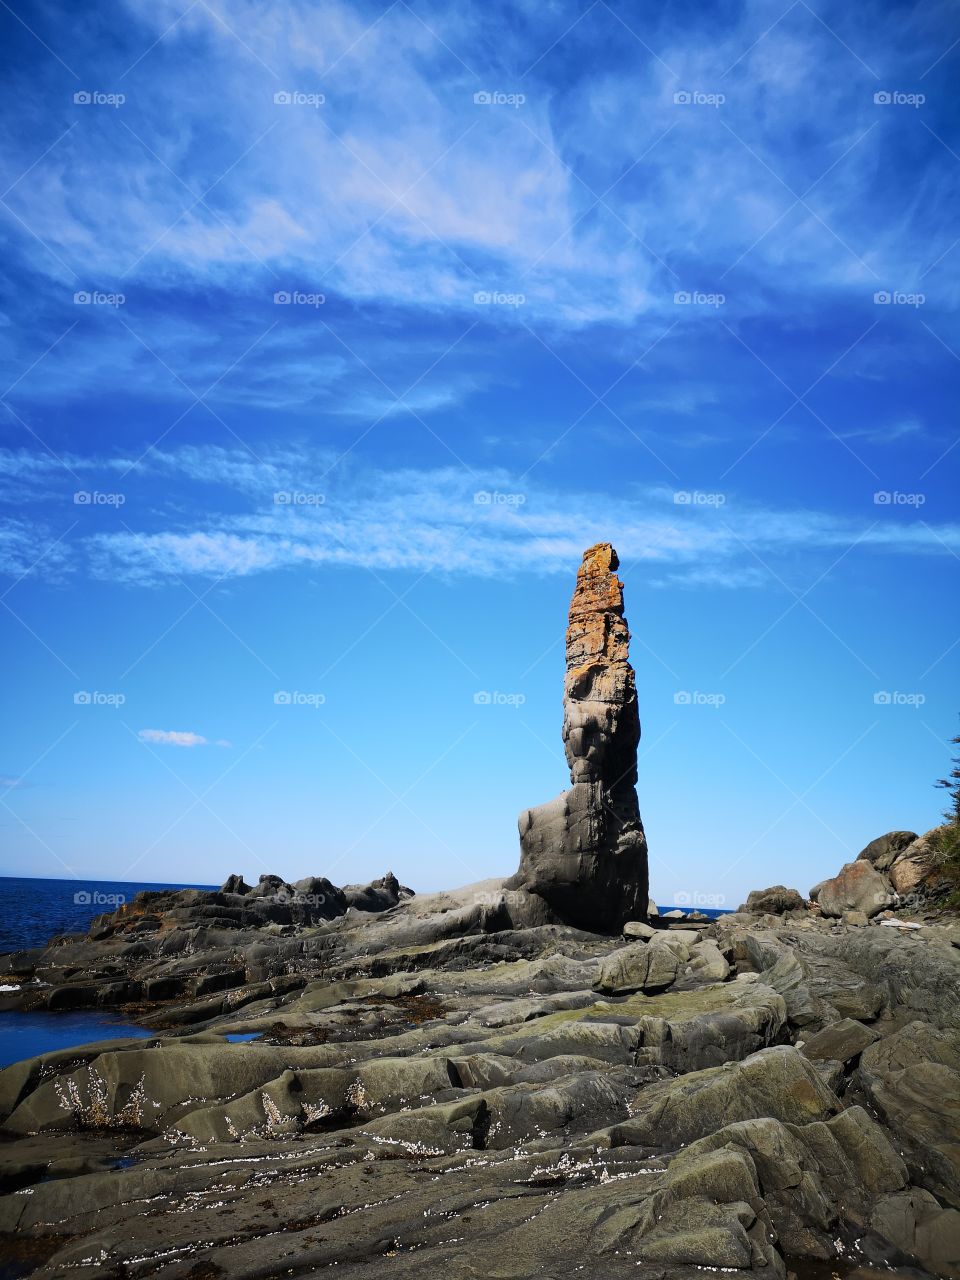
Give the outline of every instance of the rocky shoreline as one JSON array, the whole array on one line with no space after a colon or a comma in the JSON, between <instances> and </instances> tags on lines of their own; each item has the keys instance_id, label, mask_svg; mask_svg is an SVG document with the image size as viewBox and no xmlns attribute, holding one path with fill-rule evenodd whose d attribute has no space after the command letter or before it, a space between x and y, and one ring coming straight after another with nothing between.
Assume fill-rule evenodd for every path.
<instances>
[{"instance_id":1,"label":"rocky shoreline","mask_svg":"<svg viewBox=\"0 0 960 1280\"><path fill-rule=\"evenodd\" d=\"M217 891L146 892L79 935L0 958L1 1009L111 1008L133 1016L157 1035L48 1053L0 1071L0 1239L8 1275L266 1279L315 1273L521 1280L565 1274L671 1280L722 1270L816 1277L895 1269L914 1276L960 1277L960 926L941 901L935 836L890 832L807 898L781 885L757 892L739 912L712 920L648 907L645 839L634 787L639 722L614 552L605 544L586 552L568 630L563 730L572 786L558 800L522 815L518 875L436 895L414 895L390 874L366 887L265 877L253 888L234 875Z\"/></svg>"}]
</instances>

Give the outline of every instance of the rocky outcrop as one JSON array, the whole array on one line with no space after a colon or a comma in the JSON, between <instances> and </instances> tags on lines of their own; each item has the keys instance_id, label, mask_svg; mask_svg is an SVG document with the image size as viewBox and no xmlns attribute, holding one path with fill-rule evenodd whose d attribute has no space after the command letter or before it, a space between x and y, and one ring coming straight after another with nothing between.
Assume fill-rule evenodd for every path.
<instances>
[{"instance_id":1,"label":"rocky outcrop","mask_svg":"<svg viewBox=\"0 0 960 1280\"><path fill-rule=\"evenodd\" d=\"M868 860L857 860L843 866L837 876L822 882L811 891L824 915L836 918L853 911L862 912L868 919L893 906L896 900L889 880L874 868Z\"/></svg>"},{"instance_id":2,"label":"rocky outcrop","mask_svg":"<svg viewBox=\"0 0 960 1280\"><path fill-rule=\"evenodd\" d=\"M626 921L646 918L648 899L647 845L636 796L637 754L640 730L634 672L628 660L629 633L624 615L623 584L616 575L619 560L610 543L600 543L584 552L570 609L566 639L563 738L572 786L554 800L523 813L519 821L521 854L519 870L509 885L538 895L566 921L579 927L611 933L620 931Z\"/></svg>"},{"instance_id":3,"label":"rocky outcrop","mask_svg":"<svg viewBox=\"0 0 960 1280\"><path fill-rule=\"evenodd\" d=\"M902 830L889 832L870 841L858 855L858 860L865 860L871 863L878 871L887 872L900 853L918 837L916 832Z\"/></svg>"},{"instance_id":4,"label":"rocky outcrop","mask_svg":"<svg viewBox=\"0 0 960 1280\"><path fill-rule=\"evenodd\" d=\"M941 1030L917 1020L894 1034L865 1048L860 1060L859 1081L871 1103L900 1141L916 1181L955 1208L960 1208L960 1033Z\"/></svg>"},{"instance_id":5,"label":"rocky outcrop","mask_svg":"<svg viewBox=\"0 0 960 1280\"><path fill-rule=\"evenodd\" d=\"M942 827L936 827L917 837L903 848L891 864L888 875L895 890L902 898L915 894L918 898L937 897L954 887L945 876L943 870L943 856L940 850L940 841L946 829Z\"/></svg>"},{"instance_id":6,"label":"rocky outcrop","mask_svg":"<svg viewBox=\"0 0 960 1280\"><path fill-rule=\"evenodd\" d=\"M329 1272L358 1280L386 1266L402 1280L431 1275L512 1279L587 1271L617 1280L685 1280L692 1267L748 1271L779 1280L820 1260L839 1273L850 1259L957 1280L960 949L946 924L917 929L853 928L813 912L743 916L609 937L557 923L540 897L491 881L442 894L407 897L389 875L377 885L343 890L341 914L303 924L259 921L258 909L289 893L330 896L326 881L265 880L245 892L146 899L153 914L118 912L101 938L62 938L35 953L0 958L0 973L32 994L79 991L106 1005L125 981L157 996L139 1015L157 1034L41 1055L0 1072L0 1241L13 1275L88 1280L115 1274L189 1280Z\"/></svg>"},{"instance_id":7,"label":"rocky outcrop","mask_svg":"<svg viewBox=\"0 0 960 1280\"><path fill-rule=\"evenodd\" d=\"M806 909L806 902L797 890L779 884L766 889L750 891L746 903L740 910L755 914L782 914L788 911Z\"/></svg>"},{"instance_id":8,"label":"rocky outcrop","mask_svg":"<svg viewBox=\"0 0 960 1280\"><path fill-rule=\"evenodd\" d=\"M638 991L652 992L665 989L676 981L680 966L680 959L675 950L663 944L642 942L620 948L602 962L595 986L597 990L612 994L625 994Z\"/></svg>"}]
</instances>

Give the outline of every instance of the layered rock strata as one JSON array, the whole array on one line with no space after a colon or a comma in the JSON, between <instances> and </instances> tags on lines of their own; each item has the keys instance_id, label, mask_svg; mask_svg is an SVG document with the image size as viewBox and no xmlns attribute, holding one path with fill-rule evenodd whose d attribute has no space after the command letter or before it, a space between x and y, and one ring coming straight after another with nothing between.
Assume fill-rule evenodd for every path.
<instances>
[{"instance_id":1,"label":"layered rock strata","mask_svg":"<svg viewBox=\"0 0 960 1280\"><path fill-rule=\"evenodd\" d=\"M634 672L628 658L630 636L624 614L623 585L616 573L620 561L610 543L599 543L584 552L571 604L567 631L562 734L572 786L549 803L524 811L519 820L521 856L519 870L509 885L538 895L564 920L579 927L604 932L618 931L627 920L646 918L648 898L647 846L636 795L637 756L640 728Z\"/></svg>"}]
</instances>

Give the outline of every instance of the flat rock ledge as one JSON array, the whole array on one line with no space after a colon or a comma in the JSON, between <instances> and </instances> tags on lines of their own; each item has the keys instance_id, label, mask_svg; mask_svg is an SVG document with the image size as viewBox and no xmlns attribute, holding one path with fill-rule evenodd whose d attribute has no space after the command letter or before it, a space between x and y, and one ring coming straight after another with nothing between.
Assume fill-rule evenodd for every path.
<instances>
[{"instance_id":1,"label":"flat rock ledge","mask_svg":"<svg viewBox=\"0 0 960 1280\"><path fill-rule=\"evenodd\" d=\"M339 892L334 915L272 919L273 909L314 911L318 902L275 902L282 888L249 889L238 877L217 894L148 895L80 936L0 959L4 1007L115 1008L155 1029L153 1038L100 1043L44 1055L0 1071L0 1235L9 1276L206 1280L311 1275L517 1279L574 1274L668 1280L720 1269L781 1277L903 1269L907 1275L960 1278L960 933L947 916L910 931L824 919L812 910L730 915L713 922L638 921L619 938L560 924L540 897L495 881L443 895L409 896L392 879Z\"/></svg>"}]
</instances>

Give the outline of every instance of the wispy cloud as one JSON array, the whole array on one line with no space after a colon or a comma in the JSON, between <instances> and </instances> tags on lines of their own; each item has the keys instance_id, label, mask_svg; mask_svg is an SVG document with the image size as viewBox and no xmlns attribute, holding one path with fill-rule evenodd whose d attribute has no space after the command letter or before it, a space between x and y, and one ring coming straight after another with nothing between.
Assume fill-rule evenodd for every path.
<instances>
[{"instance_id":1,"label":"wispy cloud","mask_svg":"<svg viewBox=\"0 0 960 1280\"><path fill-rule=\"evenodd\" d=\"M234 287L262 269L264 282L432 311L470 308L475 289L522 290L530 308L566 325L629 320L671 306L674 289L707 288L737 262L730 288L754 315L771 310L771 286L794 296L873 287L908 287L924 264L903 254L903 221L923 226L930 262L950 247L952 194L937 184L893 212L884 161L890 149L936 145L900 113L882 111L872 102L878 74L909 51L919 73L943 47L927 19L902 17L895 42L862 10L855 35L835 16L850 50L804 5L794 6L771 27L761 9L746 5L736 20L691 33L688 17L644 16L645 51L605 5L595 6L556 52L566 55L562 94L543 51L580 15L572 4L559 3L539 24L505 22L476 5L428 9L426 23L406 5L393 5L374 22L358 5L290 3L281 21L276 6L240 0L188 8L129 1L131 53L160 40L133 77L125 109L71 134L10 196L10 206L37 234L25 248L35 266L62 280L65 269L166 288L183 280ZM205 95L188 134L179 124L202 70ZM325 96L318 106L274 103L277 90ZM525 98L518 106L476 103L473 95L496 90ZM718 108L676 101L676 93L722 96ZM790 130L802 131L802 145L783 148Z\"/></svg>"},{"instance_id":2,"label":"wispy cloud","mask_svg":"<svg viewBox=\"0 0 960 1280\"><path fill-rule=\"evenodd\" d=\"M152 744L167 745L186 748L198 746L208 745L208 739L191 731L172 731L156 729L143 729L138 732L138 736L141 741Z\"/></svg>"},{"instance_id":3,"label":"wispy cloud","mask_svg":"<svg viewBox=\"0 0 960 1280\"><path fill-rule=\"evenodd\" d=\"M744 498L734 491L719 493L637 484L619 499L583 488L559 488L498 468L468 471L458 467L385 471L333 466L337 456L323 449L278 449L254 460L245 450L192 445L180 450L154 450L138 466L136 481L148 496L174 479L193 516L170 514L142 502L123 509L121 527L79 532L68 545L75 564L101 578L149 585L187 576L237 577L330 564L380 571L434 571L446 575L496 577L567 572L584 546L603 538L615 541L625 561L649 565L654 585L750 586L758 582L756 559L844 548L853 545L900 554L945 554L960 547L960 527L920 520L916 508L879 503L864 491L861 516L840 515L807 507L776 509ZM36 543L24 523L17 533L21 550ZM68 553L61 545L51 564L61 574ZM203 500L190 500L190 485L203 486ZM108 474L113 464L94 461Z\"/></svg>"}]
</instances>

